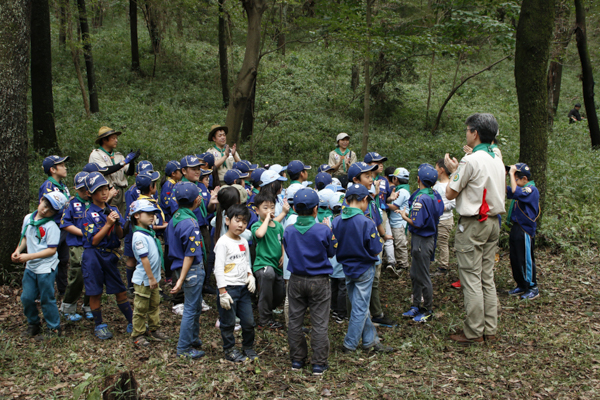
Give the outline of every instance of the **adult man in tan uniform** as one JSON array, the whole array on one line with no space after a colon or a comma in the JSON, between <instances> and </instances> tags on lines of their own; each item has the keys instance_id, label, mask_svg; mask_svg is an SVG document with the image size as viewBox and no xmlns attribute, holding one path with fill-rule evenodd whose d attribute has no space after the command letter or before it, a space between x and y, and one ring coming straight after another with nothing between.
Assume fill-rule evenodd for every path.
<instances>
[{"instance_id":1,"label":"adult man in tan uniform","mask_svg":"<svg viewBox=\"0 0 600 400\"><path fill-rule=\"evenodd\" d=\"M125 215L125 194L128 184L126 175L132 176L135 171L135 163L133 162L139 155L139 151L129 153L126 158L119 152L115 151L118 143L118 137L122 132L116 131L108 127L102 126L99 131L95 143L100 146L91 152L88 163L97 163L101 166L107 167L107 171L102 172L111 187L117 191L116 195L110 200L110 204L117 207L122 215Z\"/></svg>"},{"instance_id":2,"label":"adult man in tan uniform","mask_svg":"<svg viewBox=\"0 0 600 400\"><path fill-rule=\"evenodd\" d=\"M445 164L452 174L446 190L446 196L449 200L456 199L456 210L460 216L455 238L455 248L458 261L458 270L463 291L466 314L463 331L449 337L463 346L478 342L496 341L497 317L497 300L493 269L500 227L497 215L505 213L505 169L499 149L492 144L498 131L498 124L493 114L474 114L466 120L466 133L467 145L473 149L472 153L464 157L460 162L446 154Z\"/></svg>"},{"instance_id":3,"label":"adult man in tan uniform","mask_svg":"<svg viewBox=\"0 0 600 400\"><path fill-rule=\"evenodd\" d=\"M224 176L227 171L233 168L233 163L241 160L235 143L230 149L226 142L226 136L228 132L227 126L213 125L208 136L208 142L214 142L213 146L207 149L207 153L213 154L215 160L214 167L217 170L219 182L215 182L214 185L216 186L225 184L224 180Z\"/></svg>"}]
</instances>

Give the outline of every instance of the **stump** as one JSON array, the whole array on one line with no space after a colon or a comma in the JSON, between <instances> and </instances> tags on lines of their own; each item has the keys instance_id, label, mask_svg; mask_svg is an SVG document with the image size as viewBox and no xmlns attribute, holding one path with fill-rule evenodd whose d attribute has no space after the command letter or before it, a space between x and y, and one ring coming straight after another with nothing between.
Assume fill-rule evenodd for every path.
<instances>
[{"instance_id":1,"label":"stump","mask_svg":"<svg viewBox=\"0 0 600 400\"><path fill-rule=\"evenodd\" d=\"M123 372L107 376L104 381L104 388L102 391L103 400L139 400L138 391L138 384L132 371Z\"/></svg>"}]
</instances>

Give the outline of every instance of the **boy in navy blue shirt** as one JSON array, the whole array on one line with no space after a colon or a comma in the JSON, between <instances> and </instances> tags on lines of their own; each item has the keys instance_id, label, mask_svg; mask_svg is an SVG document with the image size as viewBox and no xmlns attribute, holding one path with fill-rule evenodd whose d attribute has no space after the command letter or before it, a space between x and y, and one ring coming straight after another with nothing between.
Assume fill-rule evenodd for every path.
<instances>
[{"instance_id":1,"label":"boy in navy blue shirt","mask_svg":"<svg viewBox=\"0 0 600 400\"><path fill-rule=\"evenodd\" d=\"M176 282L170 294L176 294L183 288L185 299L185 305L181 322L179 339L177 347L177 356L186 357L193 359L203 357L205 353L196 349L203 345L199 337L199 319L202 307L202 286L205 276L203 261L202 238L197 217L194 211L203 201L198 186L194 183L188 181L178 183L175 187L174 196L180 208L174 214L167 228L167 237L169 248L169 256L172 260L171 268Z\"/></svg>"},{"instance_id":2,"label":"boy in navy blue shirt","mask_svg":"<svg viewBox=\"0 0 600 400\"><path fill-rule=\"evenodd\" d=\"M312 330L311 339L313 354L311 361L313 375L320 376L328 367L327 361L329 353L328 325L331 295L331 291L328 276L334 272L329 259L335 255L336 240L328 226L316 223L319 201L319 196L314 190L307 188L298 191L294 196L294 209L298 215L296 223L285 230L283 240L285 251L289 258L288 269L291 273L288 285L289 309L288 341L293 370L300 370L304 365L308 352L306 340L302 328L306 311L309 307Z\"/></svg>"},{"instance_id":3,"label":"boy in navy blue shirt","mask_svg":"<svg viewBox=\"0 0 600 400\"><path fill-rule=\"evenodd\" d=\"M410 273L413 291L413 305L403 316L412 319L416 322L426 322L433 316L432 307L433 290L429 270L430 263L435 253L435 245L439 220L444 210L444 204L440 194L431 188L436 183L438 175L434 167L428 164L420 164L418 171L418 181L419 189L412 194L409 203L410 210L408 214L405 209L400 211L403 219L408 223L411 234L411 255L412 259ZM423 308L420 308L422 297L424 301Z\"/></svg>"},{"instance_id":4,"label":"boy in navy blue shirt","mask_svg":"<svg viewBox=\"0 0 600 400\"><path fill-rule=\"evenodd\" d=\"M117 207L108 205L109 185L100 172L92 172L86 178L86 188L92 201L83 219L84 249L82 257L82 271L86 293L90 298L90 305L95 323L95 336L102 340L110 339L114 336L103 321L101 311L101 297L105 285L107 294L115 294L118 307L128 321L127 334L132 332L132 310L126 294L126 289L121 278L118 268L119 255L117 250L120 246L120 240L123 236L122 219Z\"/></svg>"},{"instance_id":5,"label":"boy in navy blue shirt","mask_svg":"<svg viewBox=\"0 0 600 400\"><path fill-rule=\"evenodd\" d=\"M48 175L48 179L40 186L38 193L38 201L41 201L44 194L51 193L55 191L59 191L68 199L70 195L67 185L61 182L67 177L67 168L65 163L69 160L69 156L63 157L53 155L45 158L42 164L44 172ZM60 296L64 296L68 283L69 251L69 247L66 242L66 232L61 230L60 239L57 251L59 263L57 268L56 281L57 288ZM60 227L63 212L62 210L54 215L54 222Z\"/></svg>"},{"instance_id":6,"label":"boy in navy blue shirt","mask_svg":"<svg viewBox=\"0 0 600 400\"><path fill-rule=\"evenodd\" d=\"M510 295L521 295L522 299L532 300L539 297L539 289L537 285L534 249L537 220L540 214L539 201L539 192L531 178L530 168L525 163L517 163L509 169L510 186L507 186L507 198L511 200L507 219L512 225L509 238L510 248L510 258L513 276L518 286L510 291Z\"/></svg>"},{"instance_id":7,"label":"boy in navy blue shirt","mask_svg":"<svg viewBox=\"0 0 600 400\"><path fill-rule=\"evenodd\" d=\"M347 333L345 337L342 350L347 353L357 350L362 337L362 345L364 349L380 352L392 352L393 348L381 345L374 325L369 317L369 307L375 270L375 264L378 260L378 254L382 251L383 243L372 220L364 215L369 206L370 197L367 188L361 184L353 184L347 189L346 196L347 206L343 208L341 216L333 220L333 232L338 241L336 256L337 260L342 264L346 280L347 293L352 307ZM351 167L359 163L355 163Z\"/></svg>"}]
</instances>

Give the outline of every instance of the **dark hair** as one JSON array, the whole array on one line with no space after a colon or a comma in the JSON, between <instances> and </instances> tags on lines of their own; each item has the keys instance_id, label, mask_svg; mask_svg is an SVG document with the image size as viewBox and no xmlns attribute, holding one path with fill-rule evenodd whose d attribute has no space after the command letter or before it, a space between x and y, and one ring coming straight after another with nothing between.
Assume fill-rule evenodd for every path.
<instances>
[{"instance_id":1,"label":"dark hair","mask_svg":"<svg viewBox=\"0 0 600 400\"><path fill-rule=\"evenodd\" d=\"M194 202L195 201L190 202L182 199L183 200L176 200L178 204L179 208L190 208L193 206Z\"/></svg>"},{"instance_id":2,"label":"dark hair","mask_svg":"<svg viewBox=\"0 0 600 400\"><path fill-rule=\"evenodd\" d=\"M338 177L339 182L340 180L341 185L345 190L348 184L348 179L347 175L342 175Z\"/></svg>"},{"instance_id":3,"label":"dark hair","mask_svg":"<svg viewBox=\"0 0 600 400\"><path fill-rule=\"evenodd\" d=\"M353 176L353 181L354 183L354 179L358 179L360 181L361 178L363 174L367 173L371 174L373 172L371 171L365 171L360 173L354 177Z\"/></svg>"},{"instance_id":4,"label":"dark hair","mask_svg":"<svg viewBox=\"0 0 600 400\"><path fill-rule=\"evenodd\" d=\"M232 218L237 217L240 219L243 219L247 224L250 220L251 216L250 211L245 205L241 204L234 204L228 208L226 212L226 216L231 220Z\"/></svg>"},{"instance_id":5,"label":"dark hair","mask_svg":"<svg viewBox=\"0 0 600 400\"><path fill-rule=\"evenodd\" d=\"M391 166L386 168L385 168L384 172L385 176L389 177L392 176L396 168Z\"/></svg>"},{"instance_id":6,"label":"dark hair","mask_svg":"<svg viewBox=\"0 0 600 400\"><path fill-rule=\"evenodd\" d=\"M325 186L326 186L324 182L318 182L316 185L317 190L321 190L325 188Z\"/></svg>"},{"instance_id":7,"label":"dark hair","mask_svg":"<svg viewBox=\"0 0 600 400\"><path fill-rule=\"evenodd\" d=\"M142 190L141 188L140 190L140 194L147 195L149 194L152 187L154 185L155 188L156 186L156 182L152 181L150 186Z\"/></svg>"},{"instance_id":8,"label":"dark hair","mask_svg":"<svg viewBox=\"0 0 600 400\"><path fill-rule=\"evenodd\" d=\"M515 173L515 177L519 179L525 178L524 177L528 179L529 182L530 178L526 176L523 172L519 171L516 171Z\"/></svg>"},{"instance_id":9,"label":"dark hair","mask_svg":"<svg viewBox=\"0 0 600 400\"><path fill-rule=\"evenodd\" d=\"M576 107L581 107L581 104L579 103L577 103L573 106Z\"/></svg>"},{"instance_id":10,"label":"dark hair","mask_svg":"<svg viewBox=\"0 0 600 400\"><path fill-rule=\"evenodd\" d=\"M274 197L276 198L282 188L281 181L277 180L275 181L270 183L266 185L261 187L259 193L266 193L270 194Z\"/></svg>"},{"instance_id":11,"label":"dark hair","mask_svg":"<svg viewBox=\"0 0 600 400\"><path fill-rule=\"evenodd\" d=\"M290 180L295 181L293 180L298 180L300 177L300 175L304 170L301 171L297 173L293 174L292 173L288 171Z\"/></svg>"},{"instance_id":12,"label":"dark hair","mask_svg":"<svg viewBox=\"0 0 600 400\"><path fill-rule=\"evenodd\" d=\"M478 132L481 143L491 143L496 136L498 132L498 122L492 114L486 113L477 113L468 117L465 123L470 130L475 130Z\"/></svg>"},{"instance_id":13,"label":"dark hair","mask_svg":"<svg viewBox=\"0 0 600 400\"><path fill-rule=\"evenodd\" d=\"M436 164L439 168L443 169L446 174L446 175L450 176L450 172L448 168L446 167L444 159L442 158L443 159L439 159Z\"/></svg>"},{"instance_id":14,"label":"dark hair","mask_svg":"<svg viewBox=\"0 0 600 400\"><path fill-rule=\"evenodd\" d=\"M276 204L276 197L268 191L262 191L262 190L255 196L254 201L255 207L259 207L262 203L266 202L270 202L271 203Z\"/></svg>"},{"instance_id":15,"label":"dark hair","mask_svg":"<svg viewBox=\"0 0 600 400\"><path fill-rule=\"evenodd\" d=\"M356 201L357 202L362 201L358 196L357 194L353 194L345 197L346 203L349 204Z\"/></svg>"},{"instance_id":16,"label":"dark hair","mask_svg":"<svg viewBox=\"0 0 600 400\"><path fill-rule=\"evenodd\" d=\"M407 179L402 178L398 178L396 176L396 180L397 178L399 182L401 184L408 184L409 182L409 180Z\"/></svg>"},{"instance_id":17,"label":"dark hair","mask_svg":"<svg viewBox=\"0 0 600 400\"><path fill-rule=\"evenodd\" d=\"M312 208L304 208L299 210L299 209L294 208L294 209L298 215L299 216L311 216L313 213L314 207Z\"/></svg>"},{"instance_id":18,"label":"dark hair","mask_svg":"<svg viewBox=\"0 0 600 400\"><path fill-rule=\"evenodd\" d=\"M215 241L219 239L221 235L221 228L223 221L223 213L227 210L232 206L240 203L240 196L239 191L235 188L230 186L220 189L217 195L218 205L216 211L216 220L214 237Z\"/></svg>"}]
</instances>

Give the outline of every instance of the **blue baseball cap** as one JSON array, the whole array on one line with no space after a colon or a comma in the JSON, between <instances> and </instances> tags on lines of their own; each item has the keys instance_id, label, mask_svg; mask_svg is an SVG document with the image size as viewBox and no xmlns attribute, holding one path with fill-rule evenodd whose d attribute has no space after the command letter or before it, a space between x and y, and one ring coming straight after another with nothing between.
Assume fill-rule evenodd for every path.
<instances>
[{"instance_id":1,"label":"blue baseball cap","mask_svg":"<svg viewBox=\"0 0 600 400\"><path fill-rule=\"evenodd\" d=\"M208 152L207 153L203 153L198 157L207 164L209 168L212 168L214 166L215 160L214 156L212 153Z\"/></svg>"},{"instance_id":2,"label":"blue baseball cap","mask_svg":"<svg viewBox=\"0 0 600 400\"><path fill-rule=\"evenodd\" d=\"M141 161L136 164L135 173L138 174L148 171L152 171L154 170L153 165L150 161L144 160L145 161Z\"/></svg>"},{"instance_id":3,"label":"blue baseball cap","mask_svg":"<svg viewBox=\"0 0 600 400\"><path fill-rule=\"evenodd\" d=\"M349 167L348 172L348 179L349 183L351 183L355 177L356 177L362 173L377 170L379 166L375 165L371 166L364 162L356 162Z\"/></svg>"},{"instance_id":4,"label":"blue baseball cap","mask_svg":"<svg viewBox=\"0 0 600 400\"><path fill-rule=\"evenodd\" d=\"M76 174L74 178L74 185L75 189L80 189L85 187L85 181L88 174L87 172L80 172Z\"/></svg>"},{"instance_id":5,"label":"blue baseball cap","mask_svg":"<svg viewBox=\"0 0 600 400\"><path fill-rule=\"evenodd\" d=\"M212 169L201 169L200 172L200 177L204 177L205 176L210 175L214 172L213 171Z\"/></svg>"},{"instance_id":6,"label":"blue baseball cap","mask_svg":"<svg viewBox=\"0 0 600 400\"><path fill-rule=\"evenodd\" d=\"M361 200L365 198L370 196L368 190L364 185L360 184L350 184L346 192L345 196L346 198L350 196L354 195L358 196L358 200Z\"/></svg>"},{"instance_id":7,"label":"blue baseball cap","mask_svg":"<svg viewBox=\"0 0 600 400\"><path fill-rule=\"evenodd\" d=\"M260 183L260 180L263 172L267 171L263 168L258 168L253 171L252 170L251 176L250 178L254 185L255 184L256 185Z\"/></svg>"},{"instance_id":8,"label":"blue baseball cap","mask_svg":"<svg viewBox=\"0 0 600 400\"><path fill-rule=\"evenodd\" d=\"M407 169L403 168L397 168L391 175L400 179L409 179L409 172Z\"/></svg>"},{"instance_id":9,"label":"blue baseball cap","mask_svg":"<svg viewBox=\"0 0 600 400\"><path fill-rule=\"evenodd\" d=\"M98 163L92 162L94 163L90 163L86 164L82 170L84 172L89 172L87 173L96 172L105 172L109 169L107 167L99 165Z\"/></svg>"},{"instance_id":10,"label":"blue baseball cap","mask_svg":"<svg viewBox=\"0 0 600 400\"><path fill-rule=\"evenodd\" d=\"M326 186L325 185L325 189L329 189L335 192L343 191L347 190L341 186L334 184L336 183L332 183Z\"/></svg>"},{"instance_id":11,"label":"blue baseball cap","mask_svg":"<svg viewBox=\"0 0 600 400\"><path fill-rule=\"evenodd\" d=\"M229 170L224 174L224 178L223 179L226 184L230 185L234 184L235 180L239 179L243 179L249 177L249 173L243 173L243 172L239 170L234 168Z\"/></svg>"},{"instance_id":12,"label":"blue baseball cap","mask_svg":"<svg viewBox=\"0 0 600 400\"><path fill-rule=\"evenodd\" d=\"M199 187L195 184L191 182L179 182L174 188L173 193L175 197L178 202L184 201L189 203L193 203L200 193Z\"/></svg>"},{"instance_id":13,"label":"blue baseball cap","mask_svg":"<svg viewBox=\"0 0 600 400\"><path fill-rule=\"evenodd\" d=\"M261 187L276 181L278 180L281 181L287 181L287 178L283 177L278 173L274 171L268 170L262 173L260 177L260 185Z\"/></svg>"},{"instance_id":14,"label":"blue baseball cap","mask_svg":"<svg viewBox=\"0 0 600 400\"><path fill-rule=\"evenodd\" d=\"M308 170L312 168L309 166L304 165L301 161L297 160L294 160L289 163L287 167L287 171L291 174L295 174L299 173L304 170Z\"/></svg>"},{"instance_id":15,"label":"blue baseball cap","mask_svg":"<svg viewBox=\"0 0 600 400\"><path fill-rule=\"evenodd\" d=\"M52 207L55 211L59 211L63 209L68 200L67 198L62 192L58 191L51 191L53 192L45 193L43 196L50 202Z\"/></svg>"},{"instance_id":16,"label":"blue baseball cap","mask_svg":"<svg viewBox=\"0 0 600 400\"><path fill-rule=\"evenodd\" d=\"M438 174L435 168L429 164L424 163L419 166L418 171L418 176L421 182L425 185L429 187L433 186L436 182L438 178Z\"/></svg>"},{"instance_id":17,"label":"blue baseball cap","mask_svg":"<svg viewBox=\"0 0 600 400\"><path fill-rule=\"evenodd\" d=\"M515 165L516 171L521 173L528 178L529 181L531 178L531 173L530 169L528 165L524 163L516 163Z\"/></svg>"},{"instance_id":18,"label":"blue baseball cap","mask_svg":"<svg viewBox=\"0 0 600 400\"><path fill-rule=\"evenodd\" d=\"M53 167L58 164L65 162L65 161L69 160L69 156L62 157L54 155L50 156L49 156L44 159L42 165L44 171L48 176L50 173L50 168Z\"/></svg>"},{"instance_id":19,"label":"blue baseball cap","mask_svg":"<svg viewBox=\"0 0 600 400\"><path fill-rule=\"evenodd\" d=\"M282 172L287 170L287 166L282 166L279 164L274 164L269 167L269 170L274 171L280 174Z\"/></svg>"},{"instance_id":20,"label":"blue baseball cap","mask_svg":"<svg viewBox=\"0 0 600 400\"><path fill-rule=\"evenodd\" d=\"M85 186L90 193L94 193L97 189L103 186L109 186L108 182L103 175L99 172L92 172L87 175L85 182Z\"/></svg>"},{"instance_id":21,"label":"blue baseball cap","mask_svg":"<svg viewBox=\"0 0 600 400\"><path fill-rule=\"evenodd\" d=\"M160 174L158 172L154 171L148 171L138 174L138 175L135 180L136 187L141 190L145 189L150 187L152 183L160 178Z\"/></svg>"},{"instance_id":22,"label":"blue baseball cap","mask_svg":"<svg viewBox=\"0 0 600 400\"><path fill-rule=\"evenodd\" d=\"M318 167L318 171L319 173L322 172L333 171L331 170L335 169L328 164L323 164Z\"/></svg>"},{"instance_id":23,"label":"blue baseball cap","mask_svg":"<svg viewBox=\"0 0 600 400\"><path fill-rule=\"evenodd\" d=\"M294 196L294 207L298 210L306 210L311 209L319 205L319 196L315 190L308 188L304 188L299 190L298 190Z\"/></svg>"},{"instance_id":24,"label":"blue baseball cap","mask_svg":"<svg viewBox=\"0 0 600 400\"><path fill-rule=\"evenodd\" d=\"M329 205L330 197L334 195L336 193L332 190L326 188L319 191L318 190L319 203L319 207L329 207Z\"/></svg>"},{"instance_id":25,"label":"blue baseball cap","mask_svg":"<svg viewBox=\"0 0 600 400\"><path fill-rule=\"evenodd\" d=\"M165 168L165 174L166 176L170 176L175 172L178 170L181 170L181 165L178 161L174 160L168 162Z\"/></svg>"},{"instance_id":26,"label":"blue baseball cap","mask_svg":"<svg viewBox=\"0 0 600 400\"><path fill-rule=\"evenodd\" d=\"M233 168L239 169L241 171L245 173L254 171L257 167L258 169L258 164L253 164L249 162L251 161L245 160L241 160L238 162L234 163Z\"/></svg>"},{"instance_id":27,"label":"blue baseball cap","mask_svg":"<svg viewBox=\"0 0 600 400\"><path fill-rule=\"evenodd\" d=\"M325 172L321 172L319 173L318 173L315 179L316 184L318 189L319 185L319 184L323 184L323 188L324 187L332 183L332 177L329 173Z\"/></svg>"},{"instance_id":28,"label":"blue baseball cap","mask_svg":"<svg viewBox=\"0 0 600 400\"><path fill-rule=\"evenodd\" d=\"M181 167L184 168L200 166L201 162L200 162L199 158L194 155L188 155L184 157L183 157L180 162Z\"/></svg>"},{"instance_id":29,"label":"blue baseball cap","mask_svg":"<svg viewBox=\"0 0 600 400\"><path fill-rule=\"evenodd\" d=\"M130 209L129 211L130 215L132 215L139 212L154 212L158 211L158 209L153 203L148 200L144 199L140 199L135 201L130 205Z\"/></svg>"},{"instance_id":30,"label":"blue baseball cap","mask_svg":"<svg viewBox=\"0 0 600 400\"><path fill-rule=\"evenodd\" d=\"M293 203L293 200L295 195L299 190L304 189L304 188L305 187L298 183L293 183L295 184L292 184L287 188L285 192L285 196L288 201L288 203Z\"/></svg>"},{"instance_id":31,"label":"blue baseball cap","mask_svg":"<svg viewBox=\"0 0 600 400\"><path fill-rule=\"evenodd\" d=\"M384 162L388 160L388 158L380 155L379 153L375 152L370 152L365 155L364 160L365 163L378 162Z\"/></svg>"}]
</instances>

